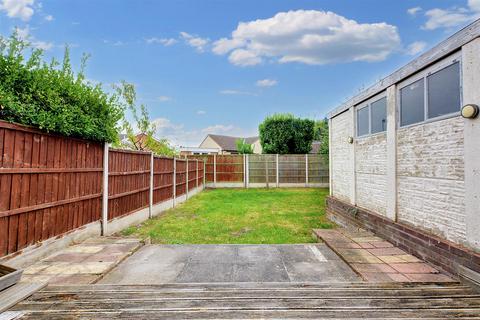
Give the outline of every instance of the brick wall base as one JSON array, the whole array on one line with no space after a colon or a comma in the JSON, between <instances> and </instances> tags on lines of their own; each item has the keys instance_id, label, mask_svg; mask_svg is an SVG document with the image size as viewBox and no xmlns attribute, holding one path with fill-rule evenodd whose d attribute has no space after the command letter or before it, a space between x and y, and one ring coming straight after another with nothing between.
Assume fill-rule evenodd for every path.
<instances>
[{"instance_id":1,"label":"brick wall base","mask_svg":"<svg viewBox=\"0 0 480 320\"><path fill-rule=\"evenodd\" d=\"M326 201L327 213L328 217L341 225L366 229L387 240L396 246L413 255L436 266L445 272L455 276L458 275L458 266L460 265L480 273L480 254L476 253L469 249L440 238L418 229L396 222L391 221L384 217L363 209L351 205L333 197L328 197Z\"/></svg>"}]
</instances>

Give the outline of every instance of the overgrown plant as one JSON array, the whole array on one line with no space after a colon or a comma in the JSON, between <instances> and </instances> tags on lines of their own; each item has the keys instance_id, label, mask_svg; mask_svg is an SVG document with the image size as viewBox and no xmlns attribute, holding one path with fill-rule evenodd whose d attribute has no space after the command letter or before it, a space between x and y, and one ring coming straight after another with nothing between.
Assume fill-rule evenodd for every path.
<instances>
[{"instance_id":1,"label":"overgrown plant","mask_svg":"<svg viewBox=\"0 0 480 320\"><path fill-rule=\"evenodd\" d=\"M85 79L85 68L89 55L83 55L80 71L76 74L72 70L68 46L66 48L62 64L55 59L48 63L44 61L43 50L32 48L27 41L21 39L15 31L9 39L0 37L0 119L21 124L34 126L44 130L61 134L67 136L83 138L91 140L113 142L118 140L119 121L123 116L123 108L116 95L109 95L103 91L100 84L94 85Z\"/></svg>"},{"instance_id":2,"label":"overgrown plant","mask_svg":"<svg viewBox=\"0 0 480 320\"><path fill-rule=\"evenodd\" d=\"M253 154L253 145L245 142L245 139L237 139L236 142L237 152L240 154Z\"/></svg>"},{"instance_id":3,"label":"overgrown plant","mask_svg":"<svg viewBox=\"0 0 480 320\"><path fill-rule=\"evenodd\" d=\"M320 120L315 123L315 132L314 139L319 141L321 142L320 147L319 154L326 155L328 158L329 150L329 132L328 121L325 117L325 119Z\"/></svg>"},{"instance_id":4,"label":"overgrown plant","mask_svg":"<svg viewBox=\"0 0 480 320\"><path fill-rule=\"evenodd\" d=\"M132 115L136 127L136 131L129 122L124 118L122 122L122 128L126 135L126 140L119 142L118 146L141 151L150 151L158 155L172 156L176 154L175 150L169 143L167 139L159 139L155 138L156 130L156 126L150 119L146 106L141 104L137 108L136 99L137 101L135 86L125 81L121 81L119 85L114 85L114 88L117 94L125 104Z\"/></svg>"},{"instance_id":5,"label":"overgrown plant","mask_svg":"<svg viewBox=\"0 0 480 320\"><path fill-rule=\"evenodd\" d=\"M268 117L259 125L260 140L262 147L263 153L270 154L302 154L309 153L312 147L312 143L314 136L314 121L309 119L303 119L294 117L292 114L275 114Z\"/></svg>"}]
</instances>

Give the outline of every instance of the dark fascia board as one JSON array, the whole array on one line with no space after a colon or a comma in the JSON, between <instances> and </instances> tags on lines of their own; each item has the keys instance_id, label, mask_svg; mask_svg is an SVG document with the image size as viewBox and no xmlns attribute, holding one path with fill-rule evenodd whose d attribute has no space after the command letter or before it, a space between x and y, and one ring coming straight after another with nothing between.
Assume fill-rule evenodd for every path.
<instances>
[{"instance_id":1,"label":"dark fascia board","mask_svg":"<svg viewBox=\"0 0 480 320\"><path fill-rule=\"evenodd\" d=\"M456 51L457 51L464 45L479 37L480 37L480 19L478 19L472 23L451 36L434 47L420 56L383 79L367 89L358 94L327 114L327 117L330 119L345 111L351 107L356 105L385 90L389 87L422 70L439 60Z\"/></svg>"}]
</instances>

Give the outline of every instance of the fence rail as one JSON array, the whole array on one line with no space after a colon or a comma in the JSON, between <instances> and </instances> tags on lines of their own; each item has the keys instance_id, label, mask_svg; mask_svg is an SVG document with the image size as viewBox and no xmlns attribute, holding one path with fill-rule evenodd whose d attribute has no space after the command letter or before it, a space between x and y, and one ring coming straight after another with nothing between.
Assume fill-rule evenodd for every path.
<instances>
[{"instance_id":1,"label":"fence rail","mask_svg":"<svg viewBox=\"0 0 480 320\"><path fill-rule=\"evenodd\" d=\"M276 154L252 154L248 155L194 155L188 156L188 158L205 160L205 184L209 187L283 187L294 186L317 187L328 187L329 181L329 171L328 161L323 155L305 154L278 155Z\"/></svg>"},{"instance_id":2,"label":"fence rail","mask_svg":"<svg viewBox=\"0 0 480 320\"><path fill-rule=\"evenodd\" d=\"M146 208L151 211L154 205L171 201L173 206L177 197L188 197L188 194L204 186L205 163L197 159L179 159L154 156L150 153L106 148L103 144L50 134L24 126L0 121L0 257L12 254L39 242L62 235L96 221L101 221L104 232L109 221L132 214ZM103 192L105 186L107 192Z\"/></svg>"}]
</instances>

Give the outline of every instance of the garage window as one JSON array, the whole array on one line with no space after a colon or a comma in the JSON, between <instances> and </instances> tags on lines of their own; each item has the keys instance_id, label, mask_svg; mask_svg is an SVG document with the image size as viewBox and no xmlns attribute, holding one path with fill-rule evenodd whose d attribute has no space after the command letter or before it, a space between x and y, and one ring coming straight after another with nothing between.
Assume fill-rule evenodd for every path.
<instances>
[{"instance_id":1,"label":"garage window","mask_svg":"<svg viewBox=\"0 0 480 320\"><path fill-rule=\"evenodd\" d=\"M357 136L363 136L368 134L372 134L381 132L386 131L386 97L383 97L367 104L361 108L357 110Z\"/></svg>"},{"instance_id":2,"label":"garage window","mask_svg":"<svg viewBox=\"0 0 480 320\"><path fill-rule=\"evenodd\" d=\"M400 125L403 126L419 123L429 120L442 119L449 116L458 115L461 105L460 63L457 58L456 59L447 64L443 63L442 67L437 66L435 70L427 70L414 81L400 88L399 92L400 108Z\"/></svg>"}]
</instances>

